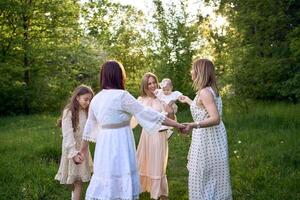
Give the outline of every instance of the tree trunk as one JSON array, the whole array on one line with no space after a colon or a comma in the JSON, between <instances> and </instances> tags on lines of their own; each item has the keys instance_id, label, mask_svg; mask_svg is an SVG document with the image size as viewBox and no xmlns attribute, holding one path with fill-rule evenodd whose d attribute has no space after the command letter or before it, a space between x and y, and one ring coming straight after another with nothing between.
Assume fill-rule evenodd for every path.
<instances>
[{"instance_id":1,"label":"tree trunk","mask_svg":"<svg viewBox=\"0 0 300 200\"><path fill-rule=\"evenodd\" d=\"M28 45L29 47L29 13L25 11L25 12L23 15L23 41L24 57L23 62L24 72L23 76L24 84L24 90L23 105L24 113L28 115L30 112L29 101L30 101L29 97L29 93L30 75L30 66L28 50L29 50ZM31 0L29 0L28 3L28 7L32 6L31 5Z\"/></svg>"}]
</instances>

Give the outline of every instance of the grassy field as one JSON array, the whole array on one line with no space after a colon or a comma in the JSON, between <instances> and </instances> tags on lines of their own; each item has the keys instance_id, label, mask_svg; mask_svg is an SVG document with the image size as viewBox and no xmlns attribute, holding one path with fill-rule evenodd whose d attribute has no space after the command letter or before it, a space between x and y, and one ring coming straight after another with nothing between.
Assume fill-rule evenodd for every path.
<instances>
[{"instance_id":1,"label":"grassy field","mask_svg":"<svg viewBox=\"0 0 300 200\"><path fill-rule=\"evenodd\" d=\"M225 104L223 120L228 132L231 177L234 199L238 200L249 199L255 199L265 200L274 199L283 200L300 199L300 105L294 105L281 103L259 102L249 102L246 106L238 106L233 103ZM0 151L1 155L0 164L0 199L24 199L28 200L43 199L70 199L70 191L65 187L60 185L54 178L58 168L61 148L61 134L59 129L54 126L58 115L32 115L0 118ZM186 159L191 137L176 135L171 139L169 149L168 177L170 193L170 200L188 200L187 185L187 178ZM190 121L191 117L188 110L178 114L179 121ZM149 199L149 194L141 194L141 200ZM135 130L136 142L139 138L139 130Z\"/></svg>"}]
</instances>

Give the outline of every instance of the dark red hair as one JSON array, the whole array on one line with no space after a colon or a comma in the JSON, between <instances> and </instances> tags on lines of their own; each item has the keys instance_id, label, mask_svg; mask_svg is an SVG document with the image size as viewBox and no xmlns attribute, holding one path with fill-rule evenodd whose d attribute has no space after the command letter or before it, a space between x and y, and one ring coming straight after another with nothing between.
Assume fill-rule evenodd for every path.
<instances>
[{"instance_id":1,"label":"dark red hair","mask_svg":"<svg viewBox=\"0 0 300 200\"><path fill-rule=\"evenodd\" d=\"M114 60L110 60L106 62L101 66L100 77L100 85L101 89L125 89L125 82L126 76L125 71L123 65L119 62Z\"/></svg>"}]
</instances>

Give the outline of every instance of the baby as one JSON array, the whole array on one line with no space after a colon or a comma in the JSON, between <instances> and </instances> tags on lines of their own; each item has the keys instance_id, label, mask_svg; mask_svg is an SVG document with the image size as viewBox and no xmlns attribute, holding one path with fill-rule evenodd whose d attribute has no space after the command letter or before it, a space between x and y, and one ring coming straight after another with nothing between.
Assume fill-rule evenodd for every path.
<instances>
[{"instance_id":1,"label":"baby","mask_svg":"<svg viewBox=\"0 0 300 200\"><path fill-rule=\"evenodd\" d=\"M171 80L167 78L164 78L159 85L161 89L158 89L156 92L156 94L157 98L169 105L173 108L174 112L175 115L178 109L177 105L175 103L178 99L182 97L183 95L181 92L177 91L172 91L173 89L173 85Z\"/></svg>"},{"instance_id":2,"label":"baby","mask_svg":"<svg viewBox=\"0 0 300 200\"><path fill-rule=\"evenodd\" d=\"M161 89L157 89L155 92L156 95L158 99L162 101L172 107L172 108L174 112L174 116L177 112L178 108L175 102L182 97L183 97L183 94L181 92L177 91L172 91L173 89L173 85L171 80L167 78L164 78L160 84L159 84ZM172 136L173 132L170 127L163 127L164 129L168 129L167 134L168 139ZM176 120L176 115L175 118Z\"/></svg>"}]
</instances>

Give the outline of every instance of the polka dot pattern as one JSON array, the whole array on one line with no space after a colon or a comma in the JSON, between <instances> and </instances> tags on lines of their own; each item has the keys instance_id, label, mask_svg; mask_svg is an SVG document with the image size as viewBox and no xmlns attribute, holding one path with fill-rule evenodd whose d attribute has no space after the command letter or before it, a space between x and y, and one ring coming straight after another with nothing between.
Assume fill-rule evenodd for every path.
<instances>
[{"instance_id":1,"label":"polka dot pattern","mask_svg":"<svg viewBox=\"0 0 300 200\"><path fill-rule=\"evenodd\" d=\"M188 163L187 167L189 171L189 178L188 182L189 188L189 200L232 200L232 195L230 181L227 140L226 129L222 121L219 125L211 127L205 128L194 129L192 135L192 140L188 155ZM201 121L208 118L208 113L205 108L197 106L196 103L199 99L198 94L191 105L191 111L194 121ZM222 102L221 98L216 96L211 88L208 88L213 94L220 116L222 115Z\"/></svg>"}]
</instances>

